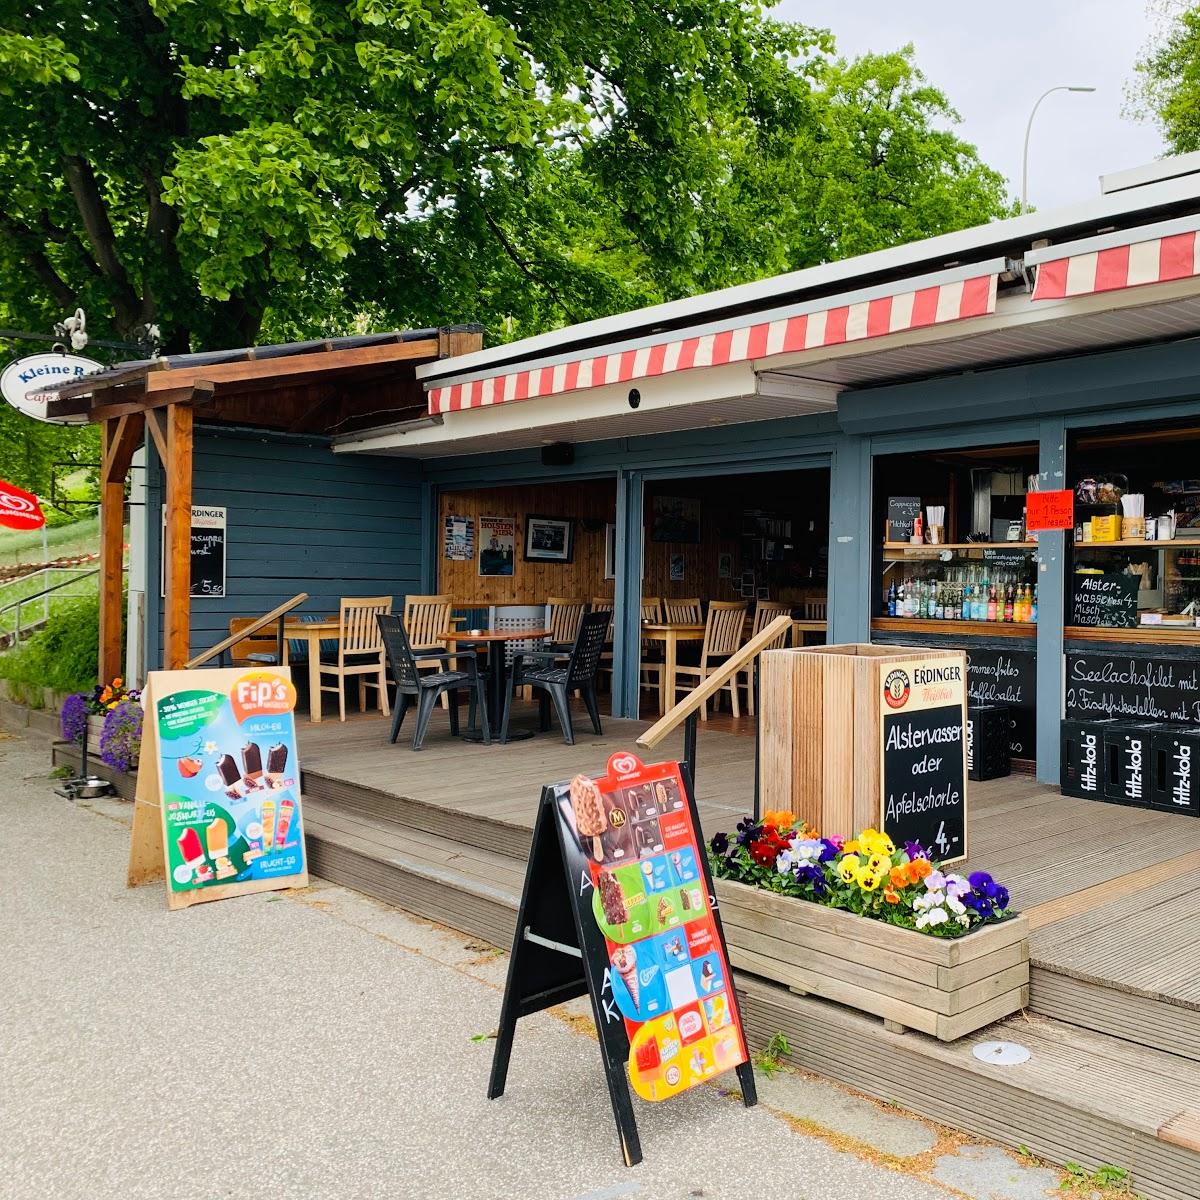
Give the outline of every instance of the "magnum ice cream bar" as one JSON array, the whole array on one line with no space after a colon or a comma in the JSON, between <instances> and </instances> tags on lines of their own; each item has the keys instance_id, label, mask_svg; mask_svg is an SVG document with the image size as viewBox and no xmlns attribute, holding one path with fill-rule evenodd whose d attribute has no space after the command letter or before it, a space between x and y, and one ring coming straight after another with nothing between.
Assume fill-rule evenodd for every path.
<instances>
[{"instance_id":1,"label":"magnum ice cream bar","mask_svg":"<svg viewBox=\"0 0 1200 1200\"><path fill-rule=\"evenodd\" d=\"M278 820L275 832L275 848L280 851L287 846L287 837L295 808L295 801L290 797L286 797L280 802Z\"/></svg>"},{"instance_id":2,"label":"magnum ice cream bar","mask_svg":"<svg viewBox=\"0 0 1200 1200\"><path fill-rule=\"evenodd\" d=\"M247 788L252 789L258 787L263 774L261 751L257 743L249 741L242 747L241 753L243 764L243 773Z\"/></svg>"},{"instance_id":3,"label":"magnum ice cream bar","mask_svg":"<svg viewBox=\"0 0 1200 1200\"><path fill-rule=\"evenodd\" d=\"M205 828L205 841L209 857L215 865L216 878L220 879L227 878L236 872L228 856L228 827L224 819L218 816Z\"/></svg>"},{"instance_id":4,"label":"magnum ice cream bar","mask_svg":"<svg viewBox=\"0 0 1200 1200\"><path fill-rule=\"evenodd\" d=\"M627 860L634 857L634 850L632 826L628 813L618 794L614 793L603 794L606 822L606 827L601 835L604 861L614 861Z\"/></svg>"},{"instance_id":5,"label":"magnum ice cream bar","mask_svg":"<svg viewBox=\"0 0 1200 1200\"><path fill-rule=\"evenodd\" d=\"M261 816L262 832L262 844L264 853L268 853L273 849L275 841L275 822L276 804L273 798L263 799Z\"/></svg>"},{"instance_id":6,"label":"magnum ice cream bar","mask_svg":"<svg viewBox=\"0 0 1200 1200\"><path fill-rule=\"evenodd\" d=\"M242 774L236 762L230 754L224 754L218 762L217 770L226 786L226 795L234 799L241 799L241 794L237 787L242 778Z\"/></svg>"},{"instance_id":7,"label":"magnum ice cream bar","mask_svg":"<svg viewBox=\"0 0 1200 1200\"><path fill-rule=\"evenodd\" d=\"M657 819L635 823L634 829L634 839L635 847L639 856L644 856L656 853L663 849L661 834Z\"/></svg>"},{"instance_id":8,"label":"magnum ice cream bar","mask_svg":"<svg viewBox=\"0 0 1200 1200\"><path fill-rule=\"evenodd\" d=\"M569 793L577 830L583 848L593 856L598 863L604 860L604 852L601 836L608 827L607 815L601 794L595 780L579 774L569 783Z\"/></svg>"},{"instance_id":9,"label":"magnum ice cream bar","mask_svg":"<svg viewBox=\"0 0 1200 1200\"><path fill-rule=\"evenodd\" d=\"M288 747L282 743L278 743L269 747L267 752L266 777L268 784L276 787L280 786L286 769L288 754Z\"/></svg>"},{"instance_id":10,"label":"magnum ice cream bar","mask_svg":"<svg viewBox=\"0 0 1200 1200\"><path fill-rule=\"evenodd\" d=\"M605 920L610 926L621 925L629 919L629 912L623 891L617 879L609 871L601 871L599 877L599 896Z\"/></svg>"},{"instance_id":11,"label":"magnum ice cream bar","mask_svg":"<svg viewBox=\"0 0 1200 1200\"><path fill-rule=\"evenodd\" d=\"M193 873L196 882L205 882L212 879L212 871L206 862L199 835L196 829L188 827L179 836L177 840L181 855L186 865Z\"/></svg>"}]
</instances>

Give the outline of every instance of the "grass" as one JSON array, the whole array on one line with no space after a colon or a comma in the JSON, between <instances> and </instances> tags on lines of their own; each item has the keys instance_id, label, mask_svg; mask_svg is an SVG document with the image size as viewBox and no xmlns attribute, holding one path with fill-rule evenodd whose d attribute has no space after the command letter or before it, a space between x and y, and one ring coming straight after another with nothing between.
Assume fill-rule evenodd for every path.
<instances>
[{"instance_id":1,"label":"grass","mask_svg":"<svg viewBox=\"0 0 1200 1200\"><path fill-rule=\"evenodd\" d=\"M50 559L72 555L97 552L99 548L99 516L94 516L70 524L49 528L46 533ZM38 563L42 561L42 531L27 531L0 530L0 566L18 565L24 563Z\"/></svg>"},{"instance_id":2,"label":"grass","mask_svg":"<svg viewBox=\"0 0 1200 1200\"><path fill-rule=\"evenodd\" d=\"M0 583L0 610L16 601L36 594L49 584L56 584L69 580L68 584L48 596L50 611L68 599L96 594L99 576L81 578L73 574L74 569L61 571L56 569L47 575L42 573L6 583ZM26 626L42 619L46 608L42 600L21 606L20 613L22 625ZM15 608L6 612L0 612L0 631L7 632L16 629L18 612ZM88 570L92 567L81 567L80 570Z\"/></svg>"}]
</instances>

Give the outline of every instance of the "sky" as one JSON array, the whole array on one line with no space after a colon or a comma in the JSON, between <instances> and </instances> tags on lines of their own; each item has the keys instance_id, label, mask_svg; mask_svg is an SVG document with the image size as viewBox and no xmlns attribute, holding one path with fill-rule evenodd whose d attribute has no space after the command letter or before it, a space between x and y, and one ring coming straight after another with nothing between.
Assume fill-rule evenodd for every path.
<instances>
[{"instance_id":1,"label":"sky","mask_svg":"<svg viewBox=\"0 0 1200 1200\"><path fill-rule=\"evenodd\" d=\"M1033 127L1029 159L1029 203L1043 210L1087 200L1099 195L1099 175L1149 162L1163 154L1163 144L1155 126L1122 116L1126 85L1134 76L1134 64L1153 31L1145 0L842 0L782 0L772 11L778 17L832 30L843 56L892 50L912 41L918 66L946 95L963 119L955 132L977 146L983 160L1008 178L1012 197L1020 193L1022 148L1028 115L1041 92L1058 85L1090 85L1098 89L1094 94L1056 93L1042 103Z\"/></svg>"}]
</instances>

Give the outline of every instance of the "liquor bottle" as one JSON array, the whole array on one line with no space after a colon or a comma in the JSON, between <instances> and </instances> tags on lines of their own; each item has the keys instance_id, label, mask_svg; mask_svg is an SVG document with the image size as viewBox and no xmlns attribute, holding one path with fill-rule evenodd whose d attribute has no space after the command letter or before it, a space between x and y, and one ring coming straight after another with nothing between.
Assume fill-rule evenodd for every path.
<instances>
[{"instance_id":1,"label":"liquor bottle","mask_svg":"<svg viewBox=\"0 0 1200 1200\"><path fill-rule=\"evenodd\" d=\"M972 590L969 584L964 589L960 613L961 619L966 620L971 619L972 611Z\"/></svg>"},{"instance_id":2,"label":"liquor bottle","mask_svg":"<svg viewBox=\"0 0 1200 1200\"><path fill-rule=\"evenodd\" d=\"M1006 590L1003 617L1004 622L1010 623L1013 621L1014 605L1014 592L1013 585L1009 584Z\"/></svg>"},{"instance_id":3,"label":"liquor bottle","mask_svg":"<svg viewBox=\"0 0 1200 1200\"><path fill-rule=\"evenodd\" d=\"M886 599L886 609L888 617L895 617L897 613L897 594L894 580L889 587Z\"/></svg>"},{"instance_id":4,"label":"liquor bottle","mask_svg":"<svg viewBox=\"0 0 1200 1200\"><path fill-rule=\"evenodd\" d=\"M936 609L938 602L937 589L935 581L929 581L926 585L926 606L924 615L928 619L933 619L937 617Z\"/></svg>"},{"instance_id":5,"label":"liquor bottle","mask_svg":"<svg viewBox=\"0 0 1200 1200\"><path fill-rule=\"evenodd\" d=\"M1036 623L1038 619L1037 584L1035 583L1032 590L1032 595L1029 618L1031 622Z\"/></svg>"},{"instance_id":6,"label":"liquor bottle","mask_svg":"<svg viewBox=\"0 0 1200 1200\"><path fill-rule=\"evenodd\" d=\"M993 621L997 621L997 602L995 585L994 584L989 587L986 620Z\"/></svg>"},{"instance_id":7,"label":"liquor bottle","mask_svg":"<svg viewBox=\"0 0 1200 1200\"><path fill-rule=\"evenodd\" d=\"M1013 619L1014 623L1022 623L1024 620L1024 607L1023 590L1022 586L1018 584L1015 591L1013 606Z\"/></svg>"}]
</instances>

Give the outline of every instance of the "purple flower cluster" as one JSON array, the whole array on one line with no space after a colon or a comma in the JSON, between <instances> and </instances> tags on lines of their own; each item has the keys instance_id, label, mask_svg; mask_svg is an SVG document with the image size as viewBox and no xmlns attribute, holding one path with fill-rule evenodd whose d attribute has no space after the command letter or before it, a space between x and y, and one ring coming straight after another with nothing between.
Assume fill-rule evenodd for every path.
<instances>
[{"instance_id":1,"label":"purple flower cluster","mask_svg":"<svg viewBox=\"0 0 1200 1200\"><path fill-rule=\"evenodd\" d=\"M795 867L794 875L798 882L805 884L811 887L815 896L820 897L824 896L828 890L828 884L823 869L815 863L808 863ZM819 861L826 861L823 856Z\"/></svg>"},{"instance_id":2,"label":"purple flower cluster","mask_svg":"<svg viewBox=\"0 0 1200 1200\"><path fill-rule=\"evenodd\" d=\"M1009 902L1009 894L1006 888L996 883L988 872L972 872L967 878L971 890L962 892L960 898L963 904L984 919L991 919L1007 909Z\"/></svg>"},{"instance_id":3,"label":"purple flower cluster","mask_svg":"<svg viewBox=\"0 0 1200 1200\"><path fill-rule=\"evenodd\" d=\"M100 755L103 762L121 772L127 772L139 754L143 723L143 710L137 700L125 700L110 709L106 717L100 740Z\"/></svg>"},{"instance_id":4,"label":"purple flower cluster","mask_svg":"<svg viewBox=\"0 0 1200 1200\"><path fill-rule=\"evenodd\" d=\"M60 715L61 732L64 739L72 743L81 743L86 730L89 708L89 699L86 693L79 692L67 696L63 703Z\"/></svg>"},{"instance_id":5,"label":"purple flower cluster","mask_svg":"<svg viewBox=\"0 0 1200 1200\"><path fill-rule=\"evenodd\" d=\"M736 841L738 845L745 847L761 838L763 830L763 825L752 818L748 817L739 821L736 826L737 830Z\"/></svg>"}]
</instances>

